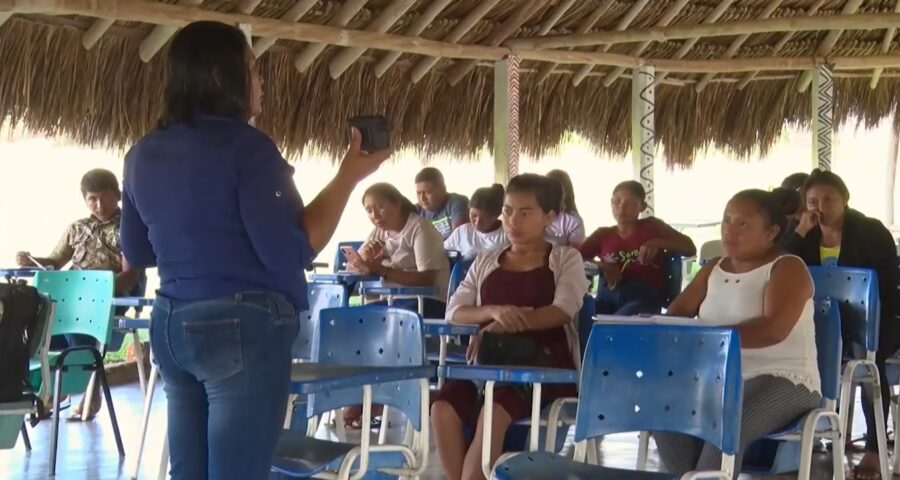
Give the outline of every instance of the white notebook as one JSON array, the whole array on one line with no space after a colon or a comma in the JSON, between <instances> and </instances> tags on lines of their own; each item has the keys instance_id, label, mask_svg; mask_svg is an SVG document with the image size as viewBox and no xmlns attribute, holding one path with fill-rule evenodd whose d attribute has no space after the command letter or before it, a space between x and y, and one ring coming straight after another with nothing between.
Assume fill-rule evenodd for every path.
<instances>
[{"instance_id":1,"label":"white notebook","mask_svg":"<svg viewBox=\"0 0 900 480\"><path fill-rule=\"evenodd\" d=\"M704 325L702 321L696 318L667 316L658 315L650 316L633 316L611 315L595 315L594 318L595 323L609 323L632 324L646 324L669 325L690 325L697 326Z\"/></svg>"}]
</instances>

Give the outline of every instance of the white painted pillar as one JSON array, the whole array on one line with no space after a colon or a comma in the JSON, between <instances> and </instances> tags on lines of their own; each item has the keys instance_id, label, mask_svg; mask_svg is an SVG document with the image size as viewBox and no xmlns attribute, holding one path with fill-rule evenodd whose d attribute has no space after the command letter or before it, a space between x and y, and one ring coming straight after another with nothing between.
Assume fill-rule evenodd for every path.
<instances>
[{"instance_id":1,"label":"white painted pillar","mask_svg":"<svg viewBox=\"0 0 900 480\"><path fill-rule=\"evenodd\" d=\"M814 167L831 171L832 159L833 124L834 106L834 95L833 66L824 64L818 66L813 73L813 88L811 93L812 107L813 161Z\"/></svg>"},{"instance_id":2,"label":"white painted pillar","mask_svg":"<svg viewBox=\"0 0 900 480\"><path fill-rule=\"evenodd\" d=\"M656 150L655 127L655 70L652 66L633 69L632 82L631 121L632 145L635 179L641 182L646 192L646 202L648 206L645 216L654 216L655 195L654 186L654 158Z\"/></svg>"},{"instance_id":3,"label":"white painted pillar","mask_svg":"<svg viewBox=\"0 0 900 480\"><path fill-rule=\"evenodd\" d=\"M501 60L496 62L494 70L494 103L493 142L494 172L495 182L505 185L509 179L518 174L520 145L519 132L519 58L513 54Z\"/></svg>"},{"instance_id":4,"label":"white painted pillar","mask_svg":"<svg viewBox=\"0 0 900 480\"><path fill-rule=\"evenodd\" d=\"M898 155L898 147L900 147L900 130L897 129L896 117L890 117L891 125L887 164L888 166L886 174L886 191L887 193L885 219L889 225L897 225L897 220L895 214L894 204L895 198L896 178Z\"/></svg>"}]
</instances>

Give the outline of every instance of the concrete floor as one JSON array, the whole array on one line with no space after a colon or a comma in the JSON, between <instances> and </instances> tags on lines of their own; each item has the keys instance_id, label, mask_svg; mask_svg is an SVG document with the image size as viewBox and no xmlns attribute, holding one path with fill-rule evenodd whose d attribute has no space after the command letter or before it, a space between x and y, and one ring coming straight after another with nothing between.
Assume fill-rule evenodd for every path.
<instances>
[{"instance_id":1,"label":"concrete floor","mask_svg":"<svg viewBox=\"0 0 900 480\"><path fill-rule=\"evenodd\" d=\"M105 408L94 422L87 423L65 423L61 425L57 474L57 480L107 480L131 478L140 425L142 399L137 384L113 387L113 396L126 450L126 459L120 460L117 454L111 426ZM29 430L34 450L28 454L20 441L13 450L0 451L0 479L43 479L47 477L50 423L46 421ZM165 424L164 409L165 404L164 395L160 387L151 415L150 429L140 479L155 480L162 446L161 426ZM637 434L623 434L606 437L601 446L601 461L604 465L629 468L633 467L637 451ZM831 478L829 457L820 453L816 459L813 478L819 480ZM422 479L444 479L437 455L432 450L429 467ZM861 412L859 412L854 430L856 439L864 429ZM754 477L744 475L741 479L764 478L781 480L795 478L795 474L775 477ZM658 458L651 442L650 466L655 469L658 464ZM849 459L855 462L854 454Z\"/></svg>"}]
</instances>

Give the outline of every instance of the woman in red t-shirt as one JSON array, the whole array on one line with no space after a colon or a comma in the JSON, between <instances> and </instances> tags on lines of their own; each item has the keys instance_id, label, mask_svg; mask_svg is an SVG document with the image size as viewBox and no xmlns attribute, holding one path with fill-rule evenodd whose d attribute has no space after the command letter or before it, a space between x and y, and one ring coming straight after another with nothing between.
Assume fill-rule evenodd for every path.
<instances>
[{"instance_id":1,"label":"woman in red t-shirt","mask_svg":"<svg viewBox=\"0 0 900 480\"><path fill-rule=\"evenodd\" d=\"M620 183L614 190L611 201L613 216L617 222L616 226L599 228L589 236L580 248L583 258L597 263L603 278L597 296L597 313L604 314L631 315L643 313L658 313L663 305L662 288L664 276L663 251L686 256L696 255L696 248L691 239L675 230L656 217L638 218L646 208L646 194L642 185L634 180Z\"/></svg>"}]
</instances>

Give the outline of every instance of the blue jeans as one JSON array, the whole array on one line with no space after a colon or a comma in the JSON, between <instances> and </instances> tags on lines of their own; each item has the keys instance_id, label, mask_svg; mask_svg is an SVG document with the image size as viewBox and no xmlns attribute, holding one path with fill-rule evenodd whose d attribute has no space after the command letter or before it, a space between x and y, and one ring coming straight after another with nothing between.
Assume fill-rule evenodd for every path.
<instances>
[{"instance_id":1,"label":"blue jeans","mask_svg":"<svg viewBox=\"0 0 900 480\"><path fill-rule=\"evenodd\" d=\"M273 452L282 428L289 394L291 363L291 346L298 331L298 317L293 306L282 296L274 293L240 293L231 298L193 302L177 301L158 295L152 312L151 345L163 379L168 403L168 432L172 480L262 480L268 478Z\"/></svg>"},{"instance_id":2,"label":"blue jeans","mask_svg":"<svg viewBox=\"0 0 900 480\"><path fill-rule=\"evenodd\" d=\"M641 314L659 314L663 305L659 290L645 281L635 278L623 278L614 289L609 289L601 278L601 284L596 297L596 314L631 316Z\"/></svg>"}]
</instances>

